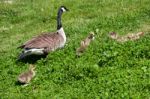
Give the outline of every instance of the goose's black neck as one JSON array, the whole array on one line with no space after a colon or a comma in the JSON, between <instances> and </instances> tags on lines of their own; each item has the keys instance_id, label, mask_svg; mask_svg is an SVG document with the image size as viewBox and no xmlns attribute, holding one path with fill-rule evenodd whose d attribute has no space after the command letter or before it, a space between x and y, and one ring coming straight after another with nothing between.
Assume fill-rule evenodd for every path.
<instances>
[{"instance_id":1,"label":"goose's black neck","mask_svg":"<svg viewBox=\"0 0 150 99\"><path fill-rule=\"evenodd\" d=\"M58 10L57 19L57 30L58 30L62 27L61 18L63 12L62 9L60 9Z\"/></svg>"}]
</instances>

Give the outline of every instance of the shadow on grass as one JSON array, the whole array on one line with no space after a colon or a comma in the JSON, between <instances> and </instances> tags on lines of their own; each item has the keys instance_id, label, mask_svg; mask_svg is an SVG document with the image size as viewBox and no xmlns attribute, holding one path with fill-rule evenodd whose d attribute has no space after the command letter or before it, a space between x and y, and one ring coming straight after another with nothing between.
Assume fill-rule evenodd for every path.
<instances>
[{"instance_id":1,"label":"shadow on grass","mask_svg":"<svg viewBox=\"0 0 150 99\"><path fill-rule=\"evenodd\" d=\"M16 63L20 62L32 64L36 63L37 61L43 58L46 58L48 56L46 55L32 55L28 56L22 59L18 59L16 62Z\"/></svg>"},{"instance_id":2,"label":"shadow on grass","mask_svg":"<svg viewBox=\"0 0 150 99\"><path fill-rule=\"evenodd\" d=\"M18 81L16 81L15 84L17 86L25 87L29 85L29 83L21 83Z\"/></svg>"},{"instance_id":3,"label":"shadow on grass","mask_svg":"<svg viewBox=\"0 0 150 99\"><path fill-rule=\"evenodd\" d=\"M20 86L25 85L25 83L21 83L18 81L16 81L15 84L16 86Z\"/></svg>"}]
</instances>

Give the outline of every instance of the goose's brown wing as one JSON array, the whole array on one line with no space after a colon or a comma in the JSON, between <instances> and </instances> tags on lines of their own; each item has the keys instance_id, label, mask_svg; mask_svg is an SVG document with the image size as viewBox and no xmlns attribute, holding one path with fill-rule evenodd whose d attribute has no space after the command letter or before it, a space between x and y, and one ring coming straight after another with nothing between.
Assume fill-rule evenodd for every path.
<instances>
[{"instance_id":1,"label":"goose's brown wing","mask_svg":"<svg viewBox=\"0 0 150 99\"><path fill-rule=\"evenodd\" d=\"M57 32L55 33L49 33L43 34L39 36L35 37L32 39L28 41L24 44L21 46L19 47L22 48L30 48L28 49L33 48L45 48L52 49L58 45L59 45L59 44L63 39L63 37L59 34Z\"/></svg>"}]
</instances>

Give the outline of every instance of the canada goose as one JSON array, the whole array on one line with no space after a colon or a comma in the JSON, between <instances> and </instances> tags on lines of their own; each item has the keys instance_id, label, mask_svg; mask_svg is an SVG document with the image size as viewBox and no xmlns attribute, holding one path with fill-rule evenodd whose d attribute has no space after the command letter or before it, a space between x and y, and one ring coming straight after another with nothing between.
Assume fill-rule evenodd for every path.
<instances>
[{"instance_id":1,"label":"canada goose","mask_svg":"<svg viewBox=\"0 0 150 99\"><path fill-rule=\"evenodd\" d=\"M32 64L31 66L30 64L29 71L22 73L19 75L18 80L20 83L25 84L29 83L35 75L35 70L34 72L35 68Z\"/></svg>"},{"instance_id":2,"label":"canada goose","mask_svg":"<svg viewBox=\"0 0 150 99\"><path fill-rule=\"evenodd\" d=\"M80 56L85 50L89 45L92 40L94 40L94 33L92 31L87 38L86 36L86 39L82 40L80 44L80 46L81 47L77 48L76 53L77 56Z\"/></svg>"},{"instance_id":3,"label":"canada goose","mask_svg":"<svg viewBox=\"0 0 150 99\"><path fill-rule=\"evenodd\" d=\"M17 48L22 48L23 50L19 57L19 59L22 59L27 56L35 54L33 55L46 55L50 52L56 50L56 49L64 47L64 46L66 42L66 37L63 27L62 28L61 17L63 12L68 11L68 10L65 6L61 6L58 10L57 17L57 31L55 32L49 33L45 33L33 38Z\"/></svg>"}]
</instances>

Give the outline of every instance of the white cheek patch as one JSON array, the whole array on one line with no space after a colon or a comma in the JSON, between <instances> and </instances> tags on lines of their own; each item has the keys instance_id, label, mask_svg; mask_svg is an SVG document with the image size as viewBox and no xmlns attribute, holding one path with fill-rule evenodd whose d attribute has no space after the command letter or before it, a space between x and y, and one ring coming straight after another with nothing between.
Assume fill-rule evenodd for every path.
<instances>
[{"instance_id":1,"label":"white cheek patch","mask_svg":"<svg viewBox=\"0 0 150 99\"><path fill-rule=\"evenodd\" d=\"M66 11L65 8L61 8L63 11L64 13Z\"/></svg>"}]
</instances>

